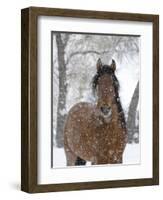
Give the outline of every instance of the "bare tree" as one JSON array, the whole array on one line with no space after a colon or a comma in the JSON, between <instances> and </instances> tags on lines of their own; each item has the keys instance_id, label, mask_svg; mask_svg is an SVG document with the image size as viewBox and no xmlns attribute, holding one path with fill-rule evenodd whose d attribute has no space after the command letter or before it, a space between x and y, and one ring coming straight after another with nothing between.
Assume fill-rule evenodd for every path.
<instances>
[{"instance_id":1,"label":"bare tree","mask_svg":"<svg viewBox=\"0 0 163 200\"><path fill-rule=\"evenodd\" d=\"M127 122L128 136L128 143L132 143L134 140L134 135L137 131L138 134L138 127L136 127L136 122L135 124L136 118L136 112L138 104L139 98L139 82L138 82L134 91L129 107Z\"/></svg>"},{"instance_id":2,"label":"bare tree","mask_svg":"<svg viewBox=\"0 0 163 200\"><path fill-rule=\"evenodd\" d=\"M59 82L59 94L58 98L57 115L56 138L56 143L58 147L63 147L63 126L65 121L66 115L66 101L67 87L66 70L66 65L64 57L65 57L65 50L68 40L69 36L67 33L65 38L62 38L62 34L60 33L56 33L56 40L58 56L58 60Z\"/></svg>"}]
</instances>

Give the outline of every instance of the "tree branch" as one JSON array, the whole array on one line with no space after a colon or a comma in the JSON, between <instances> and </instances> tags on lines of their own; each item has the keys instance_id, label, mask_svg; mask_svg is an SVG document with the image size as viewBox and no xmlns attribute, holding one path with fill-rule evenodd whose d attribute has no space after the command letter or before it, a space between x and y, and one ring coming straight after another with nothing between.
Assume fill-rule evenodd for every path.
<instances>
[{"instance_id":1,"label":"tree branch","mask_svg":"<svg viewBox=\"0 0 163 200\"><path fill-rule=\"evenodd\" d=\"M112 51L108 50L100 52L93 50L89 50L85 51L81 52L83 51L77 51L73 53L72 52L67 60L66 65L68 65L68 64L72 58L73 57L77 55L81 55L84 56L84 55L92 53L93 54L99 55L107 53L110 53Z\"/></svg>"},{"instance_id":2,"label":"tree branch","mask_svg":"<svg viewBox=\"0 0 163 200\"><path fill-rule=\"evenodd\" d=\"M66 47L69 39L69 34L66 33L65 35L64 42L64 49Z\"/></svg>"}]
</instances>

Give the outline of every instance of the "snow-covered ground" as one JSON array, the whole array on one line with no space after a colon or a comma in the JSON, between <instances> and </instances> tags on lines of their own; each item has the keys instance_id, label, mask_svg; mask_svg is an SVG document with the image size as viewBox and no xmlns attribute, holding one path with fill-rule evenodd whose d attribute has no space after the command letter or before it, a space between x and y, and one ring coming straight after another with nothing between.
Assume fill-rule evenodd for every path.
<instances>
[{"instance_id":1,"label":"snow-covered ground","mask_svg":"<svg viewBox=\"0 0 163 200\"><path fill-rule=\"evenodd\" d=\"M125 147L125 151L123 155L123 164L127 165L130 164L140 164L140 144L127 144L126 149ZM53 168L61 168L66 167L66 159L65 155L64 150L63 148L58 148L54 147L53 150ZM91 165L90 164L88 161L87 166Z\"/></svg>"}]
</instances>

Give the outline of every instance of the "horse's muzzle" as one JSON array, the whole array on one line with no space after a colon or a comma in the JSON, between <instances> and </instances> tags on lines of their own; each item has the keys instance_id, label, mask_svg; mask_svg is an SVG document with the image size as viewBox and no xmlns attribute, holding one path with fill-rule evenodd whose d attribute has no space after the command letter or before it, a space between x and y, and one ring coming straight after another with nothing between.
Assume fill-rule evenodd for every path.
<instances>
[{"instance_id":1,"label":"horse's muzzle","mask_svg":"<svg viewBox=\"0 0 163 200\"><path fill-rule=\"evenodd\" d=\"M112 113L111 107L106 106L102 106L104 107L101 107L101 111L104 115L106 117L110 117Z\"/></svg>"}]
</instances>

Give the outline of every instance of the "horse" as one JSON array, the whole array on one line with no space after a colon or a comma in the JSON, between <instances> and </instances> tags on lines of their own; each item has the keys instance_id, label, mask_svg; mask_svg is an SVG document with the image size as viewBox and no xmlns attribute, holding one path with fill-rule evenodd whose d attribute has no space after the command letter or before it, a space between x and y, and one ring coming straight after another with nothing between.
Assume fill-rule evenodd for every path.
<instances>
[{"instance_id":1,"label":"horse","mask_svg":"<svg viewBox=\"0 0 163 200\"><path fill-rule=\"evenodd\" d=\"M93 94L97 96L97 102L93 104L88 102L80 102L73 106L68 113L67 118L65 122L64 129L64 148L67 162L67 166L85 165L88 160L92 165L111 164L118 164L123 162L123 154L127 141L127 131L124 113L121 103L119 95L119 83L115 74L116 66L115 60L112 59L111 65L103 65L100 58L99 58L96 64L97 72L92 80L92 86Z\"/></svg>"}]
</instances>

